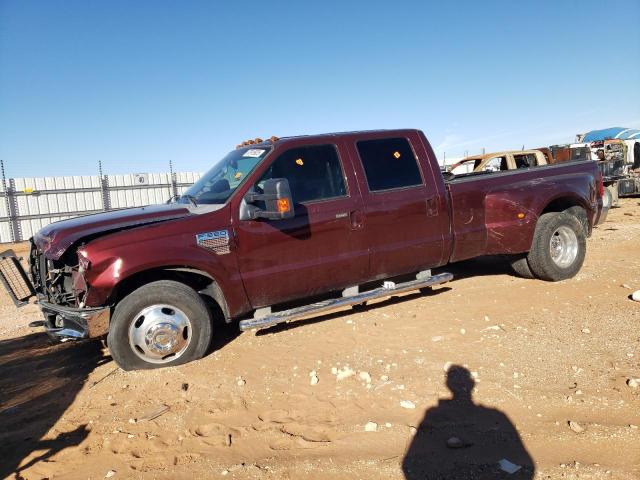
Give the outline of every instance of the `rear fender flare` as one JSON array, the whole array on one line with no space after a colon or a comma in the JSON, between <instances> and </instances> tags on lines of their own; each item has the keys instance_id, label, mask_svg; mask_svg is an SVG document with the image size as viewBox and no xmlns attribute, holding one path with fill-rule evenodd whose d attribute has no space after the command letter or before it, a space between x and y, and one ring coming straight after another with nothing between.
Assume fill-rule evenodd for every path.
<instances>
[{"instance_id":1,"label":"rear fender flare","mask_svg":"<svg viewBox=\"0 0 640 480\"><path fill-rule=\"evenodd\" d=\"M561 195L558 195L548 200L540 210L538 218L545 213L554 212L567 212L572 214L578 218L585 228L585 234L589 236L596 220L597 206L590 205L583 197L572 192ZM584 211L584 215L576 215L576 206Z\"/></svg>"}]
</instances>

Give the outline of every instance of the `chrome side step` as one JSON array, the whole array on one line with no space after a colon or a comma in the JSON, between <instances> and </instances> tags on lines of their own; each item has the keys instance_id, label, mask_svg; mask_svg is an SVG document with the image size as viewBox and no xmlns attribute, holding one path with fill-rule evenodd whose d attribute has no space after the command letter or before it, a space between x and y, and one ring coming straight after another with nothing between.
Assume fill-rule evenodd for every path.
<instances>
[{"instance_id":1,"label":"chrome side step","mask_svg":"<svg viewBox=\"0 0 640 480\"><path fill-rule=\"evenodd\" d=\"M451 281L454 276L450 273L442 273L437 275L396 284L392 282L385 282L383 287L350 296L326 300L319 302L278 312L271 313L262 317L242 320L239 325L241 331L265 328L281 323L315 315L348 306L359 304L372 300L444 283Z\"/></svg>"}]
</instances>

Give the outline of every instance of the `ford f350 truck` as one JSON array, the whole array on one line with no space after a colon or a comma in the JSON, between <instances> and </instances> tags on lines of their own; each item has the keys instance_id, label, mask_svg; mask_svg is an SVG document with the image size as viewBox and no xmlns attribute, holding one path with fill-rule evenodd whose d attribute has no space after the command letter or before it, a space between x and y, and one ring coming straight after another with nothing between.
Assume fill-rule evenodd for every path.
<instances>
[{"instance_id":1,"label":"ford f350 truck","mask_svg":"<svg viewBox=\"0 0 640 480\"><path fill-rule=\"evenodd\" d=\"M45 227L32 238L28 274L10 251L1 256L0 275L18 304L35 295L45 318L41 323L50 334L64 339L105 337L114 360L125 370L177 365L204 356L213 337L216 315L228 322L238 320L241 330L260 328L402 292L426 288L452 280L451 273L430 274L432 268L487 254L510 255L515 269L523 275L556 282L576 275L585 258L586 238L602 217L603 182L595 162L578 162L499 172L483 172L460 175L442 174L432 149L422 131L406 129L291 137L240 145L219 161L185 193L167 204L107 212L56 222Z\"/></svg>"}]
</instances>

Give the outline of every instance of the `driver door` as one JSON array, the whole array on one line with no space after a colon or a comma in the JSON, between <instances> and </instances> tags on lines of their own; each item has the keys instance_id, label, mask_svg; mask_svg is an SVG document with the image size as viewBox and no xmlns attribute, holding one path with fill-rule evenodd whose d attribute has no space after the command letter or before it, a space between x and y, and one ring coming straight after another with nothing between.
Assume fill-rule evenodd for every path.
<instances>
[{"instance_id":1,"label":"driver door","mask_svg":"<svg viewBox=\"0 0 640 480\"><path fill-rule=\"evenodd\" d=\"M348 156L340 155L339 142L293 146L283 151L274 152L274 159L262 174L255 187L259 189L262 181L271 178L286 178L290 184L295 214L293 218L277 220L264 219L239 221L236 228L239 269L249 300L254 308L262 307L342 289L366 280L369 272L369 256L361 222L361 199Z\"/></svg>"}]
</instances>

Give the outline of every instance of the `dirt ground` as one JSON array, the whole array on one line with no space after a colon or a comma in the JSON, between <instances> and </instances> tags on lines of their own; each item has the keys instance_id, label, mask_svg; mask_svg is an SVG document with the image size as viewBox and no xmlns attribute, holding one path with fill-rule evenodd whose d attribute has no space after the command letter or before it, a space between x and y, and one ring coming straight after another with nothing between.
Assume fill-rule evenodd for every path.
<instances>
[{"instance_id":1,"label":"dirt ground","mask_svg":"<svg viewBox=\"0 0 640 480\"><path fill-rule=\"evenodd\" d=\"M180 479L218 478L329 479L507 478L622 479L640 478L640 389L627 386L628 379L640 376L640 305L628 297L640 287L640 199L625 199L588 241L588 255L578 277L557 284L516 278L501 260L483 259L451 266L457 279L427 295L411 294L379 302L362 312L352 310L256 332L238 333L234 326L218 328L214 350L203 360L179 367L152 371L123 372L97 342L49 344L45 335L26 326L40 315L33 304L17 311L4 292L0 292L0 477L29 479L80 478L139 478ZM512 474L502 471L497 463L504 459L523 468Z\"/></svg>"}]
</instances>

